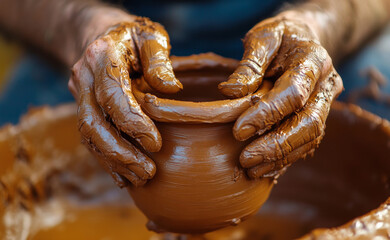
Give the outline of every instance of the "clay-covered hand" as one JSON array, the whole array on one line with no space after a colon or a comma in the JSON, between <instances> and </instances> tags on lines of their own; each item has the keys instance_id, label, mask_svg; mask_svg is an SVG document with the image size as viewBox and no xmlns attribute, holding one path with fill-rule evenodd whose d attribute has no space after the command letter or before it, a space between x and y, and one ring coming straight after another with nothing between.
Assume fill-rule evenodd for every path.
<instances>
[{"instance_id":1,"label":"clay-covered hand","mask_svg":"<svg viewBox=\"0 0 390 240\"><path fill-rule=\"evenodd\" d=\"M262 21L249 31L244 40L244 56L235 72L231 75L227 81L220 84L219 88L222 93L230 97L241 97L254 92L260 85L264 77L274 79L274 87L260 99L253 99L254 104L239 117L234 125L233 132L236 138L242 141L256 135L261 136L254 140L241 152L240 162L243 167L248 169L248 175L253 178L265 176L275 176L280 170L315 150L324 135L325 123L332 102L342 90L343 86L342 81L332 65L332 61L327 52L321 45L314 34L305 23L277 17Z\"/></svg>"},{"instance_id":2,"label":"clay-covered hand","mask_svg":"<svg viewBox=\"0 0 390 240\"><path fill-rule=\"evenodd\" d=\"M154 162L133 144L135 142L148 151L153 152L159 151L162 144L160 134L151 119L143 113L132 93L131 84L132 77L141 74L151 87L161 92L168 93L173 93L182 89L181 83L175 78L169 57L170 48L168 35L162 26L146 18L136 17L134 21L119 24L109 29L105 35L99 38L89 45L81 58L73 67L73 73L69 83L69 87L79 104L78 114L79 120L79 128L83 141L96 156L105 168L114 178L118 185L124 187L127 183L126 179L137 186L143 185L146 181L154 176L156 170Z\"/></svg>"}]
</instances>

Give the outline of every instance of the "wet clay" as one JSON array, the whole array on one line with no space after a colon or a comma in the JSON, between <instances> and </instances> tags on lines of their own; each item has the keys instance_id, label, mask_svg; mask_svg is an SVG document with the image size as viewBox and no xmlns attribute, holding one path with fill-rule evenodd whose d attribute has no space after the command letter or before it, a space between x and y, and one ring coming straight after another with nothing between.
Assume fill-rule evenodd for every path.
<instances>
[{"instance_id":1,"label":"wet clay","mask_svg":"<svg viewBox=\"0 0 390 240\"><path fill-rule=\"evenodd\" d=\"M188 102L179 104L170 97L159 97L151 92L175 93L182 89L182 85L175 76L169 56L169 42L163 27L144 18L136 18L133 22L121 24L110 29L105 36L97 40L88 47L85 56L74 68L74 79L79 79L80 84L85 84L85 75L92 76L91 82L85 86L79 86L79 124L80 131L86 144L95 154L121 187L128 185L128 180L136 186L141 186L154 176L156 169L153 159L142 151L157 152L161 149L162 143L161 135L150 118L158 122L213 123L235 122L232 132L236 140L243 141L255 136L260 137L243 149L239 159L242 166L248 169L248 176L252 178L275 176L298 159L312 153L322 139L326 120L330 105L342 89L342 81L332 66L330 57L306 25L294 20L277 17L259 23L246 35L244 59L225 78L228 82L219 81L218 88L223 95L230 97L240 97L234 100L224 99L211 103ZM193 71L190 66L195 66L195 71L201 65L211 69L216 66L232 66L233 61L208 54L174 59L179 65L183 60L189 74ZM272 77L276 83L272 86L263 81L266 68L268 77ZM216 90L212 96L222 96ZM194 98L189 101L200 101L193 93ZM122 135L130 136L126 141ZM136 85L141 85L137 93ZM220 64L214 64L218 61L225 62ZM216 68L214 75L219 74ZM203 77L202 81L209 81Z\"/></svg>"},{"instance_id":2,"label":"wet clay","mask_svg":"<svg viewBox=\"0 0 390 240\"><path fill-rule=\"evenodd\" d=\"M165 31L161 26L145 18L135 18L133 22L119 24L108 30L106 34L91 44L87 49L84 57L75 65L72 79L78 79L79 89L74 91L80 107L79 114L79 127L85 143L95 154L121 187L128 185L128 180L136 186L142 186L155 175L156 169L154 162L146 152L158 152L162 145L161 135L151 119L159 122L212 123L234 122L233 135L238 141L245 141L252 137L259 137L242 150L239 158L241 166L248 169L248 177L253 178L275 176L300 158L312 153L319 144L324 134L325 123L330 105L341 91L342 82L332 65L331 59L314 34L306 24L284 17L277 17L260 22L246 35L244 43L245 50L244 57L226 77L227 81L219 81L218 90L225 96L238 99L220 99L212 104L195 102L178 103L169 97L159 97L151 92L176 93L183 88L175 75L169 56L169 40ZM219 66L232 66L232 61L208 54L174 59L179 65L182 60L190 74L194 65L196 71L202 64L210 69L219 65L212 62L223 61ZM275 83L272 87L263 81L267 70L267 77L272 77ZM87 76L91 77L90 82L86 81ZM137 93L136 85L141 85ZM190 101L200 101L197 97ZM206 77L199 81L208 81ZM128 135L127 141L122 136ZM219 73L216 68L214 75Z\"/></svg>"},{"instance_id":3,"label":"wet clay","mask_svg":"<svg viewBox=\"0 0 390 240\"><path fill-rule=\"evenodd\" d=\"M322 235L319 230L315 235L315 239L373 239L373 236L381 236L386 238L390 232L388 227L389 221L388 204L383 205L375 211L368 213L385 202L390 195L390 157L390 123L379 117L367 112L356 106L334 102L327 123L326 134L319 148L312 158L298 162L293 166L280 178L269 199L269 203L274 206L289 205L290 212L295 212L295 221L303 221L308 228L330 228L345 224L344 226L328 230L326 234ZM292 209L295 204L290 205L292 202L305 207L297 211ZM367 215L352 221L351 220L367 213ZM311 220L313 215L319 216L316 220ZM273 209L271 213L282 211ZM333 236L329 237L331 231ZM267 208L267 203L263 208Z\"/></svg>"},{"instance_id":4,"label":"wet clay","mask_svg":"<svg viewBox=\"0 0 390 240\"><path fill-rule=\"evenodd\" d=\"M158 152L148 154L155 162L157 170L156 175L142 187L129 186L128 189L135 203L150 221L148 225L149 229L159 231L192 234L204 233L228 226L237 225L258 211L267 198L273 185L273 178L266 178L250 180L239 164L239 156L243 148L249 142L241 142L235 139L232 132L233 122L238 116L252 104L252 99L263 95L270 85L265 85L257 92L244 98L233 100L222 100L199 102L200 98L205 98L213 100L213 96L218 96L218 89L214 87L214 93L210 90L212 86L227 78L228 69L220 70L212 64L213 60L205 58L205 62L198 61L202 56L198 56L193 59L187 57L183 64L178 64L175 73L184 86L184 91L175 98L187 100L168 99L144 92L147 86L141 86L133 85L134 95L145 113L156 121L156 125L162 137L162 149ZM209 89L209 96L198 94L187 83L195 85L200 84L202 88ZM221 66L230 66L223 59L219 58ZM180 63L180 58L175 58L173 62ZM213 75L207 75L212 69ZM203 63L203 67L198 66Z\"/></svg>"},{"instance_id":5,"label":"wet clay","mask_svg":"<svg viewBox=\"0 0 390 240\"><path fill-rule=\"evenodd\" d=\"M150 154L155 161L158 170L154 178L140 188L128 187L130 193L135 203L148 218L163 231L183 233L202 233L211 231L231 225L236 225L255 213L266 200L272 187L273 179L269 178L250 180L245 174L244 170L239 167L238 157L244 145L235 140L231 132L232 124L184 125L165 123L157 124L163 139L163 146L161 152ZM156 230L155 226L150 230Z\"/></svg>"},{"instance_id":6,"label":"wet clay","mask_svg":"<svg viewBox=\"0 0 390 240\"><path fill-rule=\"evenodd\" d=\"M389 237L390 231L390 199L389 197L385 203L384 203L378 208L363 216L353 220L342 226L337 228L329 229L317 229L302 238L303 240L324 239L357 239L355 238L364 239L372 239L381 238L385 239ZM360 237L359 235L363 235L365 237Z\"/></svg>"},{"instance_id":7,"label":"wet clay","mask_svg":"<svg viewBox=\"0 0 390 240\"><path fill-rule=\"evenodd\" d=\"M273 18L266 19L253 27L246 35L244 39L244 55L238 66L228 79L218 85L220 91L228 97L239 99L257 91L262 83L265 77L273 80L274 84L272 88L263 95L259 101L255 101L253 105L241 114L234 124L233 133L236 139L243 141L253 137L258 137L245 148L240 156L240 162L243 167L248 169L248 175L252 178L256 178L275 175L301 158L313 153L323 137L326 119L332 102L342 91L342 81L333 66L331 58L314 33L306 23L280 14Z\"/></svg>"},{"instance_id":8,"label":"wet clay","mask_svg":"<svg viewBox=\"0 0 390 240\"><path fill-rule=\"evenodd\" d=\"M77 126L76 106L62 106L54 108L43 108L32 111L16 126L7 126L0 129L0 150L2 158L0 162L0 239L21 239L21 234L28 239L46 240L79 239L92 240L101 238L145 240L150 239L167 240L192 239L188 236L179 236L172 234L157 234L146 229L144 224L148 221L133 204L127 192L119 189L80 142ZM287 171L279 180L270 197L257 214L235 227L229 227L203 235L206 240L242 240L265 239L280 240L298 238L306 234L305 239L372 239L376 237L386 238L389 234L389 204L384 203L390 194L390 165L389 161L390 123L355 106L336 103L332 107L327 124L327 133L320 147L312 158L298 162ZM322 228L312 232L316 228Z\"/></svg>"},{"instance_id":9,"label":"wet clay","mask_svg":"<svg viewBox=\"0 0 390 240\"><path fill-rule=\"evenodd\" d=\"M105 168L113 177L119 186L123 187L130 183L139 186L143 185L146 181L154 176L156 169L153 161L140 150L143 149L153 153L161 149L161 136L151 119L143 113L132 93L131 86L132 79L142 72L145 80L152 87L163 93L173 93L179 91L182 87L181 83L175 78L169 57L170 48L168 35L161 25L153 22L146 18L135 17L128 21L114 26L88 46L83 57L73 66L73 72L70 82L70 88L80 106L78 113L79 119L79 128L84 142L100 161ZM129 136L141 147L135 146L121 137L121 132Z\"/></svg>"},{"instance_id":10,"label":"wet clay","mask_svg":"<svg viewBox=\"0 0 390 240\"><path fill-rule=\"evenodd\" d=\"M237 66L238 62L231 59L221 57L211 53L195 55L187 57L173 57L172 60L176 75L179 77L181 82L186 88L180 92L174 95L170 95L162 94L150 88L142 78L134 81L133 88L133 94L143 110L150 118L159 122L186 123L229 123L233 122L246 110L255 103L267 92L271 89L272 85L270 81L265 81L257 91L242 98L231 100L225 98L217 89L217 85L227 77Z\"/></svg>"}]
</instances>

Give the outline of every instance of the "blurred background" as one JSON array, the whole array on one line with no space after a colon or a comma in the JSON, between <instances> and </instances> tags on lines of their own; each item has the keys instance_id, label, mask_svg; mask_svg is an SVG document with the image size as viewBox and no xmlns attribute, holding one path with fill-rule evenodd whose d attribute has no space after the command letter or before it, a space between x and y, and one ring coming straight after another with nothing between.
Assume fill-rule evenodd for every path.
<instances>
[{"instance_id":1,"label":"blurred background","mask_svg":"<svg viewBox=\"0 0 390 240\"><path fill-rule=\"evenodd\" d=\"M172 54L181 56L211 51L226 57L240 59L243 52L242 39L247 31L256 23L272 15L285 1L264 1L261 7L253 9L253 0L231 1L208 3L206 9L203 2L190 1L183 4L176 1L169 1L158 9L150 7L153 1L149 0L141 3L137 1L118 1L124 7L131 4L132 13L142 16L148 16L154 21L159 22L165 26L171 38ZM21 115L27 111L30 106L53 105L74 101L67 87L67 82L70 70L62 68L54 61L41 56L38 52L31 51L0 33L0 126L9 123L16 123ZM385 81L372 79L367 73L367 69L373 69L385 76L390 76L390 25L379 35L373 38L361 49L338 66L338 70L344 82L345 90L338 99L344 101L349 100L372 112L390 120L390 96L383 93L390 93L390 84ZM364 97L359 94L353 94L368 86L370 87L368 96ZM375 94L381 95L381 99L373 99Z\"/></svg>"}]
</instances>

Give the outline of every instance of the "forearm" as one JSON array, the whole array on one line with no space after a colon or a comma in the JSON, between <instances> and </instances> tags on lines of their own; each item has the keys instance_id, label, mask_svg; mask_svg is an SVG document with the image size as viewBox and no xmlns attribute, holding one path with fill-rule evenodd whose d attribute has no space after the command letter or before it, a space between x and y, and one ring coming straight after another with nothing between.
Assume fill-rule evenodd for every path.
<instances>
[{"instance_id":1,"label":"forearm","mask_svg":"<svg viewBox=\"0 0 390 240\"><path fill-rule=\"evenodd\" d=\"M81 55L86 46L100 34L104 33L108 27L116 24L122 21L131 21L133 17L122 10L105 5L96 0L2 0L0 3L0 27L6 31L47 52L55 57L68 66L72 66Z\"/></svg>"},{"instance_id":2,"label":"forearm","mask_svg":"<svg viewBox=\"0 0 390 240\"><path fill-rule=\"evenodd\" d=\"M390 18L390 0L308 0L301 4L298 4L287 10L280 13L279 16L287 18L293 18L305 22L311 29L318 38L321 43L327 50L332 58L337 61L355 50L366 40L376 32L383 28Z\"/></svg>"}]
</instances>

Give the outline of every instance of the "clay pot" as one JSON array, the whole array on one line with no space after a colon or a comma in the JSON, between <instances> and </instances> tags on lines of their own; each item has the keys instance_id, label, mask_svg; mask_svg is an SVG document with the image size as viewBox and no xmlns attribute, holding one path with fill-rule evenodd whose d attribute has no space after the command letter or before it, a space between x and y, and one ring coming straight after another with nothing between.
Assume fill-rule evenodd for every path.
<instances>
[{"instance_id":1,"label":"clay pot","mask_svg":"<svg viewBox=\"0 0 390 240\"><path fill-rule=\"evenodd\" d=\"M235 100L222 100L222 95L218 93L217 84L227 79L236 66L237 62L210 54L205 54L197 56L174 58L174 68L177 76L184 86L183 92L167 99L140 91L141 86L134 86L134 93L143 110L154 120L161 134L163 142L161 151L149 154L156 163L157 171L156 176L144 186L139 188L131 186L128 190L137 206L147 217L152 223L153 229L179 233L202 233L211 231L231 225L235 225L255 214L268 197L274 181L268 177L256 180L249 180L244 171L240 168L238 159L241 151L248 142L239 142L233 137L232 130L234 122L240 114L250 106L251 96ZM262 95L262 89L255 94Z\"/></svg>"},{"instance_id":2,"label":"clay pot","mask_svg":"<svg viewBox=\"0 0 390 240\"><path fill-rule=\"evenodd\" d=\"M0 128L0 220L0 239L20 239L27 238L32 240L103 239L125 239L140 240L165 238L147 230L144 226L146 219L133 205L126 191L121 191L113 182L112 178L98 166L96 160L81 143L77 125L76 106L64 106L35 109L26 114L16 126L7 125ZM237 227L227 228L207 234L205 238L210 240L233 239L249 240L258 239L295 239L304 235L303 239L387 239L390 233L390 123L353 105L334 102L327 121L326 135L312 158L296 162L278 181L269 198L258 213Z\"/></svg>"}]
</instances>

